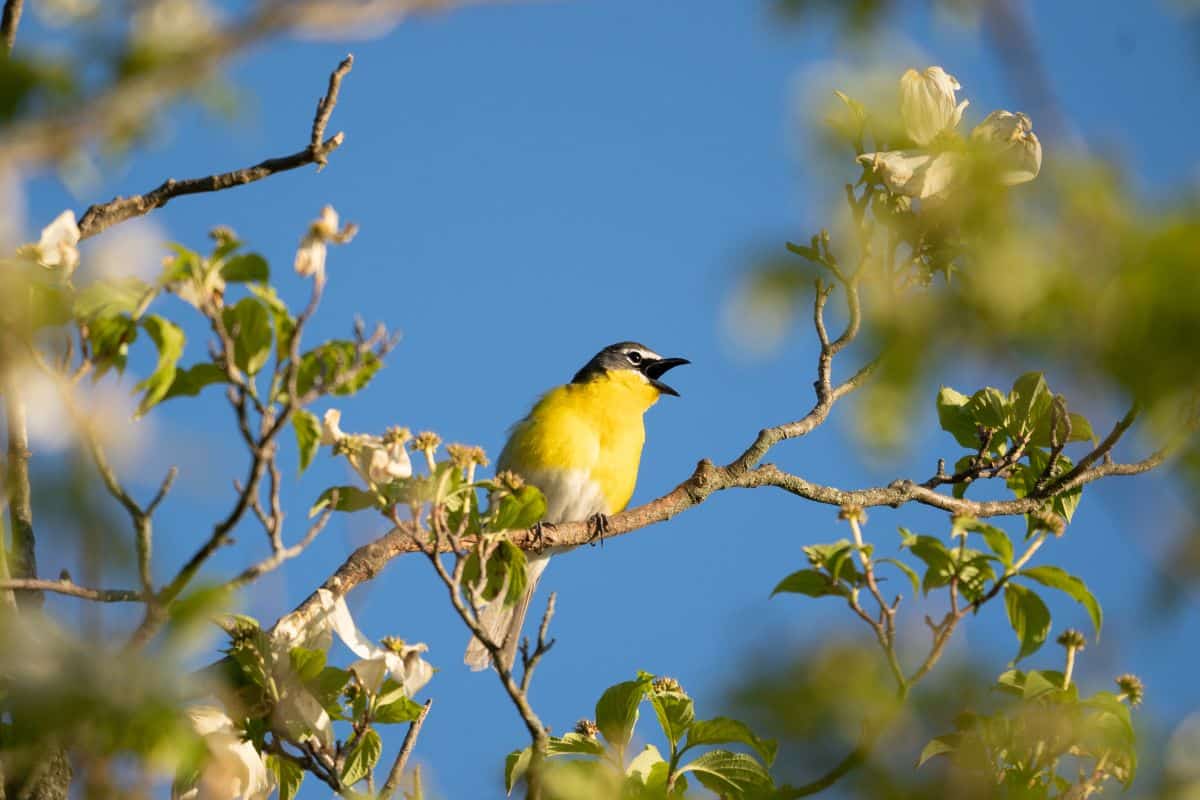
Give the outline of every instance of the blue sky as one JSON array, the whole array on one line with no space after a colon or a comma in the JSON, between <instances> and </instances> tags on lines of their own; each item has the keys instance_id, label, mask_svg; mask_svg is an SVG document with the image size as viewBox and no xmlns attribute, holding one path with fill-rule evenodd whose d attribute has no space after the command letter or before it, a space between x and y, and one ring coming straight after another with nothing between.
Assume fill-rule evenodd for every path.
<instances>
[{"instance_id":1,"label":"blue sky","mask_svg":"<svg viewBox=\"0 0 1200 800\"><path fill-rule=\"evenodd\" d=\"M362 227L354 243L331 253L329 289L309 341L347 334L354 313L399 328L405 338L368 391L341 404L345 429L369 431L400 423L499 452L506 431L542 390L568 379L600 346L631 338L694 363L672 374L682 398L666 398L647 415L648 438L635 504L662 494L688 475L699 457L725 461L740 452L761 426L796 418L810 407L814 346L805 327L771 358L747 358L722 334L721 311L740 275L760 256L827 224L828 169L796 123L799 75L852 54L826 19L781 26L762 2L579 2L485 6L407 23L379 39L348 42L275 41L235 61L227 71L243 101L232 123L189 106L175 109L149 149L111 166L77 197L49 177L30 183L31 220L178 178L238 167L302 147L328 72L348 50L357 58L330 127L348 137L325 171L301 170L231 192L179 199L152 217L172 240L203 248L209 227L226 223L271 260L286 297L299 304L305 288L289 269L298 236L325 202ZM542 586L558 592L557 645L539 669L532 700L557 733L587 715L602 689L642 669L675 675L711 715L751 647L806 648L832 624L853 632L857 623L841 605L767 597L776 580L802 562L801 545L842 537L835 510L763 490L723 494L665 524L554 560ZM1193 34L1157 4L1063 2L1039 5L1035 29L1050 80L1073 133L1094 150L1120 159L1148 199L1194 191L1200 173L1194 151L1200 54ZM1085 689L1109 688L1110 676L1129 669L1147 679L1150 711L1171 722L1200 706L1200 692L1177 665L1200 654L1187 632L1200 622L1195 600L1170 619L1146 623L1144 597L1163 536L1141 514L1149 507L1168 519L1186 512L1185 500L1167 478L1149 476L1089 490L1069 536L1047 548L1046 559L1088 579L1107 608L1107 631L1080 667ZM350 599L359 624L374 638L392 634L429 643L435 705L417 749L439 791L450 797L497 797L502 756L525 741L519 721L490 674L471 674L460 662L466 639L425 562L405 557ZM165 580L227 502L230 482L245 471L230 413L216 393L164 406L136 475L145 494L170 462L183 471L159 523L156 573ZM770 457L804 476L850 488L923 475L957 448L926 412L911 450L884 460L869 458L851 434L854 404L849 402L818 433L778 448ZM873 49L900 64L941 63L963 83L976 121L990 108L1022 108L980 33L936 21L924 10L900 16ZM358 545L383 531L373 519L341 518L296 562L246 592L245 609L269 621L292 607ZM1016 646L998 607L967 625L948 655L984 654L999 673ZM298 482L290 460L285 493L293 537L318 491L348 475L324 454ZM941 533L943 515L909 509L873 512L866 534L890 553L898 524ZM263 552L262 534L250 527L212 565L226 574ZM975 377L1006 385L1015 376L981 367L945 371L926 387L930 410L938 380L967 390ZM1086 622L1079 608L1054 600L1055 630ZM186 362L203 357L204 342L194 325ZM1096 427L1107 428L1115 406L1095 403ZM42 549L43 569L53 574L65 558ZM912 636L924 643L918 615L909 609ZM52 37L31 18L29 37Z\"/></svg>"}]
</instances>

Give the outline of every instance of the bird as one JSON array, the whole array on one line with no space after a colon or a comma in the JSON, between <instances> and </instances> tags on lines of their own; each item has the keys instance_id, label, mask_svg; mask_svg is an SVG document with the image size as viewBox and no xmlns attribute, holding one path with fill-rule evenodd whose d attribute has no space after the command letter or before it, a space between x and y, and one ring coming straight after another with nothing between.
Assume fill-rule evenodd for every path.
<instances>
[{"instance_id":1,"label":"bird","mask_svg":"<svg viewBox=\"0 0 1200 800\"><path fill-rule=\"evenodd\" d=\"M639 342L625 341L604 347L581 368L568 383L549 390L538 399L528 414L514 425L497 461L497 472L510 471L541 491L547 503L540 525L552 526L559 523L589 521L601 537L608 524L608 516L624 509L634 493L645 436L643 415L662 395L679 396L677 391L660 380L669 369L690 363L686 358L664 357ZM512 669L524 619L537 584L552 554L570 548L550 548L527 557L527 588L517 604L507 607L495 600L480 611L479 623L490 639L499 645L504 669ZM486 669L492 660L480 640L473 637L463 661L474 670Z\"/></svg>"}]
</instances>

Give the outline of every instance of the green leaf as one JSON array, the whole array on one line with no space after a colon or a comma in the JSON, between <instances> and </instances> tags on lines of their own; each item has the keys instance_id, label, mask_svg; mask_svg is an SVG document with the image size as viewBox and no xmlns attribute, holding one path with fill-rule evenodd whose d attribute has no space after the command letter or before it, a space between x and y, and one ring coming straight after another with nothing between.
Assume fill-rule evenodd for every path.
<instances>
[{"instance_id":1,"label":"green leaf","mask_svg":"<svg viewBox=\"0 0 1200 800\"><path fill-rule=\"evenodd\" d=\"M687 747L706 745L736 743L746 744L754 749L768 766L773 763L777 752L777 742L772 739L763 739L754 734L746 724L740 721L725 717L716 717L709 720L704 720L693 723L688 732Z\"/></svg>"},{"instance_id":2,"label":"green leaf","mask_svg":"<svg viewBox=\"0 0 1200 800\"><path fill-rule=\"evenodd\" d=\"M605 739L616 748L623 751L628 744L638 717L638 708L645 696L651 680L648 676L634 681L627 681L611 686L602 694L595 707L595 721Z\"/></svg>"},{"instance_id":3,"label":"green leaf","mask_svg":"<svg viewBox=\"0 0 1200 800\"><path fill-rule=\"evenodd\" d=\"M781 593L795 593L815 597L835 595L844 597L849 596L849 592L843 585L834 583L831 576L813 569L805 569L793 573L781 580L771 592L771 596Z\"/></svg>"},{"instance_id":4,"label":"green leaf","mask_svg":"<svg viewBox=\"0 0 1200 800\"><path fill-rule=\"evenodd\" d=\"M479 549L473 550L464 566L463 581L467 586L476 586L481 577L486 580L481 594L483 599L490 602L496 598L502 590L506 591L502 602L506 606L512 606L521 600L528 585L527 560L524 552L507 540L500 540L493 548L482 565L482 574L480 562L481 555Z\"/></svg>"},{"instance_id":5,"label":"green leaf","mask_svg":"<svg viewBox=\"0 0 1200 800\"><path fill-rule=\"evenodd\" d=\"M650 693L650 699L661 727L673 751L686 733L694 720L694 704L691 698L680 692L655 692Z\"/></svg>"},{"instance_id":6,"label":"green leaf","mask_svg":"<svg viewBox=\"0 0 1200 800\"><path fill-rule=\"evenodd\" d=\"M291 420L295 434L299 453L299 470L302 474L311 463L321 444L321 425L315 415L305 409L298 409L292 413Z\"/></svg>"},{"instance_id":7,"label":"green leaf","mask_svg":"<svg viewBox=\"0 0 1200 800\"><path fill-rule=\"evenodd\" d=\"M314 680L306 682L306 686L323 708L335 718L341 718L342 714L340 696L351 677L351 672L336 667L326 666Z\"/></svg>"},{"instance_id":8,"label":"green leaf","mask_svg":"<svg viewBox=\"0 0 1200 800\"><path fill-rule=\"evenodd\" d=\"M571 732L560 738L552 737L549 742L547 751L550 756L567 755L602 755L606 752L603 744L596 739L579 733Z\"/></svg>"},{"instance_id":9,"label":"green leaf","mask_svg":"<svg viewBox=\"0 0 1200 800\"><path fill-rule=\"evenodd\" d=\"M233 306L224 310L222 316L225 328L234 343L234 361L239 368L250 375L258 374L270 356L273 334L271 320L266 307L254 298L246 297Z\"/></svg>"},{"instance_id":10,"label":"green leaf","mask_svg":"<svg viewBox=\"0 0 1200 800\"><path fill-rule=\"evenodd\" d=\"M532 758L532 751L529 746L521 750L513 751L505 759L505 784L506 794L511 795L513 789L516 784L527 772Z\"/></svg>"},{"instance_id":11,"label":"green leaf","mask_svg":"<svg viewBox=\"0 0 1200 800\"><path fill-rule=\"evenodd\" d=\"M234 256L225 261L221 267L221 277L228 282L256 282L265 283L269 278L269 268L265 259L257 253L248 253Z\"/></svg>"},{"instance_id":12,"label":"green leaf","mask_svg":"<svg viewBox=\"0 0 1200 800\"><path fill-rule=\"evenodd\" d=\"M1071 434L1068 440L1072 442L1085 441L1092 441L1096 438L1090 423L1083 415L1072 412L1068 414L1071 421Z\"/></svg>"},{"instance_id":13,"label":"green leaf","mask_svg":"<svg viewBox=\"0 0 1200 800\"><path fill-rule=\"evenodd\" d=\"M938 394L936 402L939 421L941 428L951 434L960 445L974 449L979 447L979 440L976 423L965 407L971 399L951 388L943 386Z\"/></svg>"},{"instance_id":14,"label":"green leaf","mask_svg":"<svg viewBox=\"0 0 1200 800\"><path fill-rule=\"evenodd\" d=\"M1062 591L1084 607L1088 613L1094 626L1097 640L1099 639L1103 621L1102 608L1083 580L1066 572L1059 567L1046 565L1023 569L1018 575L1028 578L1048 587Z\"/></svg>"},{"instance_id":15,"label":"green leaf","mask_svg":"<svg viewBox=\"0 0 1200 800\"><path fill-rule=\"evenodd\" d=\"M1051 619L1049 611L1039 596L1034 592L1018 584L1008 583L1005 587L1005 603L1010 623L1020 643L1019 651L1014 661L1017 661L1037 651L1045 641L1050 628Z\"/></svg>"},{"instance_id":16,"label":"green leaf","mask_svg":"<svg viewBox=\"0 0 1200 800\"><path fill-rule=\"evenodd\" d=\"M1012 416L1008 430L1009 435L1014 438L1019 438L1038 427L1039 423L1048 418L1054 398L1049 391L1043 374L1039 372L1029 372L1016 379L1010 394L1010 406L1012 410Z\"/></svg>"},{"instance_id":17,"label":"green leaf","mask_svg":"<svg viewBox=\"0 0 1200 800\"><path fill-rule=\"evenodd\" d=\"M1057 671L1031 670L1026 675L1022 690L1022 697L1027 700L1032 700L1047 694L1063 691L1065 677L1063 673Z\"/></svg>"},{"instance_id":18,"label":"green leaf","mask_svg":"<svg viewBox=\"0 0 1200 800\"><path fill-rule=\"evenodd\" d=\"M926 564L927 569L922 581L922 591L926 594L933 589L948 585L956 572L956 565L953 557L942 541L934 537L914 534L904 528L900 528L903 538L901 547L909 549L913 555Z\"/></svg>"},{"instance_id":19,"label":"green leaf","mask_svg":"<svg viewBox=\"0 0 1200 800\"><path fill-rule=\"evenodd\" d=\"M626 770L626 775L640 775L643 782L649 777L654 766L665 761L660 752L654 745L646 744L638 755L633 758Z\"/></svg>"},{"instance_id":20,"label":"green leaf","mask_svg":"<svg viewBox=\"0 0 1200 800\"><path fill-rule=\"evenodd\" d=\"M768 796L773 787L772 779L760 762L746 754L714 749L679 769L680 773L693 772L704 786L722 797L739 798Z\"/></svg>"},{"instance_id":21,"label":"green leaf","mask_svg":"<svg viewBox=\"0 0 1200 800\"><path fill-rule=\"evenodd\" d=\"M404 696L387 703L382 703L376 708L372 718L376 722L382 724L395 724L412 722L419 718L424 709L422 705Z\"/></svg>"},{"instance_id":22,"label":"green leaf","mask_svg":"<svg viewBox=\"0 0 1200 800\"><path fill-rule=\"evenodd\" d=\"M960 734L949 734L937 737L930 740L923 749L919 757L917 767L919 768L930 759L938 755L948 754L952 753L957 749L960 738Z\"/></svg>"},{"instance_id":23,"label":"green leaf","mask_svg":"<svg viewBox=\"0 0 1200 800\"><path fill-rule=\"evenodd\" d=\"M889 563L901 570L908 578L912 584L914 595L920 594L920 579L915 570L903 562L897 559L889 557L878 558L876 563Z\"/></svg>"},{"instance_id":24,"label":"green leaf","mask_svg":"<svg viewBox=\"0 0 1200 800\"><path fill-rule=\"evenodd\" d=\"M355 342L344 340L331 340L302 355L298 372L297 391L302 397L315 387L320 387L325 392L340 396L352 395L367 385L382 364L375 354L368 352L363 354L361 363L351 378L350 373L355 367L357 348Z\"/></svg>"},{"instance_id":25,"label":"green leaf","mask_svg":"<svg viewBox=\"0 0 1200 800\"><path fill-rule=\"evenodd\" d=\"M318 679L325 667L326 654L323 650L300 647L293 647L289 652L289 659L292 670L300 680L307 682Z\"/></svg>"},{"instance_id":26,"label":"green leaf","mask_svg":"<svg viewBox=\"0 0 1200 800\"><path fill-rule=\"evenodd\" d=\"M164 398L175 378L177 363L183 352L185 337L183 331L173 323L157 315L148 315L142 319L141 324L154 342L158 350L158 358L155 371L148 377L135 387L145 391L135 416L140 417Z\"/></svg>"},{"instance_id":27,"label":"green leaf","mask_svg":"<svg viewBox=\"0 0 1200 800\"><path fill-rule=\"evenodd\" d=\"M374 507L378 504L379 499L374 493L363 490L353 486L338 486L329 488L322 493L309 511L309 518L313 517L326 507L332 505L335 511L354 512ZM333 500L336 493L336 502Z\"/></svg>"},{"instance_id":28,"label":"green leaf","mask_svg":"<svg viewBox=\"0 0 1200 800\"><path fill-rule=\"evenodd\" d=\"M491 527L495 531L514 530L528 528L540 521L546 510L546 501L542 492L532 485L525 485L513 492L506 494L500 498L494 520Z\"/></svg>"},{"instance_id":29,"label":"green leaf","mask_svg":"<svg viewBox=\"0 0 1200 800\"><path fill-rule=\"evenodd\" d=\"M344 785L351 786L364 779L372 771L382 752L382 743L378 733L371 729L367 729L347 756L342 772L341 780Z\"/></svg>"},{"instance_id":30,"label":"green leaf","mask_svg":"<svg viewBox=\"0 0 1200 800\"><path fill-rule=\"evenodd\" d=\"M1013 555L1013 546L1010 538L1005 531L997 527L982 522L972 517L963 516L955 518L955 528L964 531L980 533L983 537L988 547L1006 567L1011 566Z\"/></svg>"},{"instance_id":31,"label":"green leaf","mask_svg":"<svg viewBox=\"0 0 1200 800\"><path fill-rule=\"evenodd\" d=\"M215 364L207 362L200 362L187 369L177 369L173 380L162 400L183 396L196 396L207 386L216 383L226 382L227 377L224 371Z\"/></svg>"},{"instance_id":32,"label":"green leaf","mask_svg":"<svg viewBox=\"0 0 1200 800\"><path fill-rule=\"evenodd\" d=\"M76 292L73 307L75 316L87 320L101 316L109 317L121 314L132 315L139 310L149 294L153 291L149 285L137 278L127 277L118 279L97 281Z\"/></svg>"},{"instance_id":33,"label":"green leaf","mask_svg":"<svg viewBox=\"0 0 1200 800\"><path fill-rule=\"evenodd\" d=\"M966 407L966 413L970 415L974 422L983 427L998 431L1005 430L1010 417L1010 411L1007 397L997 389L993 387L987 387L976 392L971 398ZM978 437L976 437L975 447L978 447ZM993 445L1000 444L994 438Z\"/></svg>"},{"instance_id":34,"label":"green leaf","mask_svg":"<svg viewBox=\"0 0 1200 800\"><path fill-rule=\"evenodd\" d=\"M268 754L265 758L265 762L274 774L279 791L278 800L293 800L296 796L305 776L304 770L293 761L274 754Z\"/></svg>"},{"instance_id":35,"label":"green leaf","mask_svg":"<svg viewBox=\"0 0 1200 800\"><path fill-rule=\"evenodd\" d=\"M277 360L282 362L288 357L291 339L297 323L286 305L278 295L273 287L268 285L251 284L246 287L269 309L272 318L275 335Z\"/></svg>"},{"instance_id":36,"label":"green leaf","mask_svg":"<svg viewBox=\"0 0 1200 800\"><path fill-rule=\"evenodd\" d=\"M126 365L128 346L136 340L138 329L137 323L127 314L120 314L115 316L97 316L82 323L82 328L86 333L87 339L92 351L93 359L97 366L95 378L101 377L111 368L115 368L118 373L123 373Z\"/></svg>"}]
</instances>

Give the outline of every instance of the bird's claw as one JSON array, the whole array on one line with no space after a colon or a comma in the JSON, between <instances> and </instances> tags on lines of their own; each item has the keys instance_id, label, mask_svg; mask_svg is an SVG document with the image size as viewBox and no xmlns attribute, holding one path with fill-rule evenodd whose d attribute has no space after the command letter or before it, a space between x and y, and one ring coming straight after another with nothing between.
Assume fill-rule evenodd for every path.
<instances>
[{"instance_id":1,"label":"bird's claw","mask_svg":"<svg viewBox=\"0 0 1200 800\"><path fill-rule=\"evenodd\" d=\"M540 521L532 525L533 539L533 544L537 552L541 552L545 548L544 539L544 532L548 530L552 531L556 529L555 525L551 523L547 523Z\"/></svg>"},{"instance_id":2,"label":"bird's claw","mask_svg":"<svg viewBox=\"0 0 1200 800\"><path fill-rule=\"evenodd\" d=\"M610 522L608 516L602 513L597 513L588 518L587 522L589 527L590 535L588 543L594 546L598 540L602 547L605 534L609 532Z\"/></svg>"}]
</instances>

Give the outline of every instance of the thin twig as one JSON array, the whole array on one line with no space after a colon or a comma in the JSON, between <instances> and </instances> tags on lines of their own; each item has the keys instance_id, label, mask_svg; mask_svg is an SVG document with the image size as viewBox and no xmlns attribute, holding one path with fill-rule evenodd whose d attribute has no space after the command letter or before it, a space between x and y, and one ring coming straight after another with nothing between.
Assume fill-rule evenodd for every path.
<instances>
[{"instance_id":1,"label":"thin twig","mask_svg":"<svg viewBox=\"0 0 1200 800\"><path fill-rule=\"evenodd\" d=\"M29 466L30 456L25 407L14 378L10 375L4 381L3 388L6 416L7 438L6 492L12 544L9 556L9 571L13 579L31 579L37 577L36 548L32 517L32 505ZM17 596L20 605L40 605L42 597L35 591Z\"/></svg>"},{"instance_id":2,"label":"thin twig","mask_svg":"<svg viewBox=\"0 0 1200 800\"><path fill-rule=\"evenodd\" d=\"M428 699L418 717L411 723L402 743L401 748L378 795L378 800L389 800L398 787L408 760L415 745L417 738L432 705L432 699Z\"/></svg>"},{"instance_id":3,"label":"thin twig","mask_svg":"<svg viewBox=\"0 0 1200 800\"><path fill-rule=\"evenodd\" d=\"M122 602L142 602L146 600L146 595L139 591L122 589L99 589L81 586L67 580L52 580L28 578L13 578L0 581L0 590L44 591L66 595L99 602L113 603Z\"/></svg>"},{"instance_id":4,"label":"thin twig","mask_svg":"<svg viewBox=\"0 0 1200 800\"><path fill-rule=\"evenodd\" d=\"M338 149L344 141L344 135L341 131L326 139L320 139L335 107L340 83L353 64L353 56L347 56L330 75L329 87L318 108L318 113L312 128L312 141L304 149L286 156L270 158L250 167L204 177L181 180L170 178L153 190L127 198L117 197L107 203L91 205L78 221L81 239L89 238L116 224L148 213L167 204L173 198L185 195L219 191L255 182L275 174L312 164L325 165L329 154Z\"/></svg>"}]
</instances>

